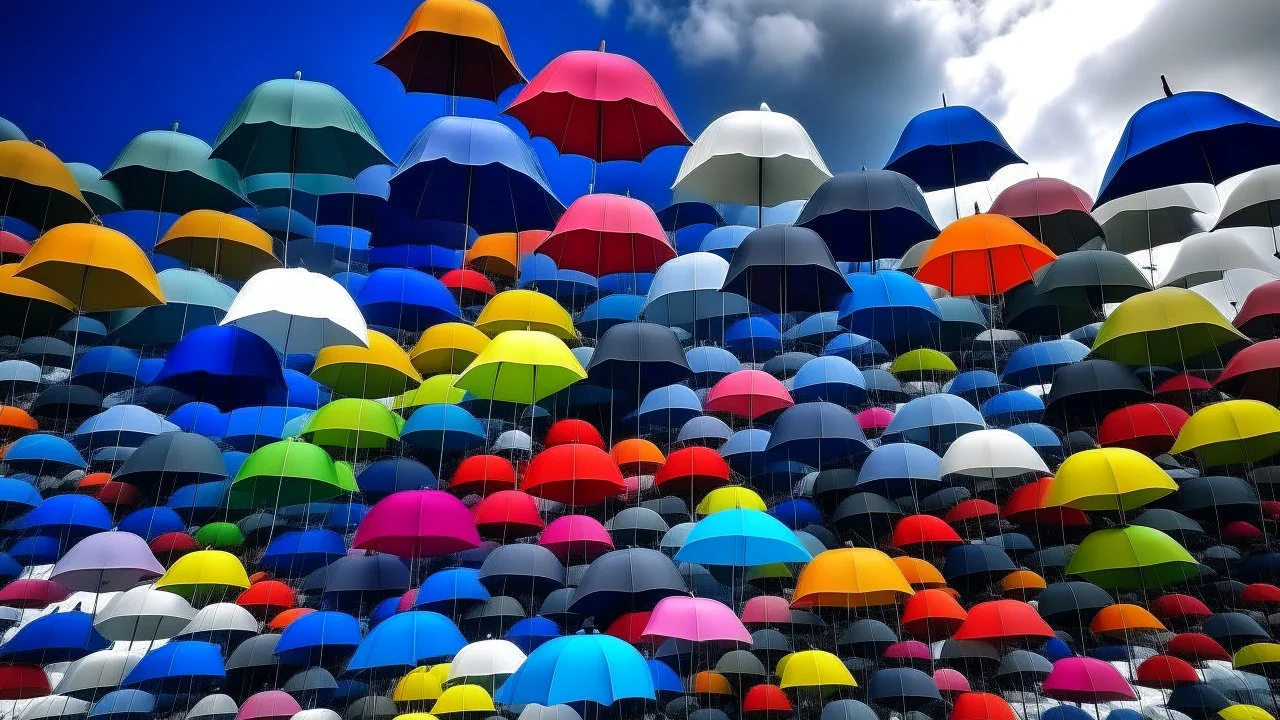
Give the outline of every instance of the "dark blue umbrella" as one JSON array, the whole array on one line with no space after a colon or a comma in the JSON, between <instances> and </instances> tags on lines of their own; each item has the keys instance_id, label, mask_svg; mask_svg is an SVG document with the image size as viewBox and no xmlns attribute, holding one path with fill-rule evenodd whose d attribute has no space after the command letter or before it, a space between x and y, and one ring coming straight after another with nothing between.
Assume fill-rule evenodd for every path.
<instances>
[{"instance_id":1,"label":"dark blue umbrella","mask_svg":"<svg viewBox=\"0 0 1280 720\"><path fill-rule=\"evenodd\" d=\"M135 510L122 518L117 529L124 532L130 532L141 537L149 542L160 535L171 532L185 532L186 524L180 516L173 510L167 507L151 507Z\"/></svg>"},{"instance_id":2,"label":"dark blue umbrella","mask_svg":"<svg viewBox=\"0 0 1280 720\"><path fill-rule=\"evenodd\" d=\"M365 467L357 476L356 480L362 494L368 498L380 498L393 493L406 490L435 489L440 485L432 470L425 465L410 458L400 457L379 460Z\"/></svg>"},{"instance_id":3,"label":"dark blue umbrella","mask_svg":"<svg viewBox=\"0 0 1280 720\"><path fill-rule=\"evenodd\" d=\"M816 467L848 465L852 458L861 457L871 452L865 434L851 411L831 402L815 402L795 405L783 411L777 419L772 429L766 451L771 458L802 463Z\"/></svg>"},{"instance_id":4,"label":"dark blue umbrella","mask_svg":"<svg viewBox=\"0 0 1280 720\"><path fill-rule=\"evenodd\" d=\"M289 368L283 371L284 389L275 389L268 392L265 401L261 404L315 410L331 401L332 393L324 386L300 370ZM294 359L299 356L289 356Z\"/></svg>"},{"instance_id":5,"label":"dark blue umbrella","mask_svg":"<svg viewBox=\"0 0 1280 720\"><path fill-rule=\"evenodd\" d=\"M0 661L11 663L31 663L39 665L73 661L94 652L108 648L111 643L93 628L93 614L77 611L62 611L38 617L21 627L7 642L0 646Z\"/></svg>"},{"instance_id":6,"label":"dark blue umbrella","mask_svg":"<svg viewBox=\"0 0 1280 720\"><path fill-rule=\"evenodd\" d=\"M282 663L306 666L318 665L323 666L345 659L351 655L359 645L362 637L359 621L354 617L345 613L330 611L320 611L306 614L293 620L285 627L275 648L275 653Z\"/></svg>"},{"instance_id":7,"label":"dark blue umbrella","mask_svg":"<svg viewBox=\"0 0 1280 720\"><path fill-rule=\"evenodd\" d=\"M863 261L900 257L914 244L937 236L939 232L923 194L912 179L891 170L866 170L836 175L822 184L805 205L796 224L816 231L826 240L835 258L842 261Z\"/></svg>"},{"instance_id":8,"label":"dark blue umbrella","mask_svg":"<svg viewBox=\"0 0 1280 720\"><path fill-rule=\"evenodd\" d=\"M521 650L527 654L548 641L562 634L558 625L547 617L535 616L517 621L508 631L503 638L517 645Z\"/></svg>"},{"instance_id":9,"label":"dark blue umbrella","mask_svg":"<svg viewBox=\"0 0 1280 720\"><path fill-rule=\"evenodd\" d=\"M40 493L32 484L16 478L0 478L0 522L6 522L24 514L41 503L43 499Z\"/></svg>"},{"instance_id":10,"label":"dark blue umbrella","mask_svg":"<svg viewBox=\"0 0 1280 720\"><path fill-rule=\"evenodd\" d=\"M846 277L853 291L841 301L839 309L839 323L854 333L877 340L889 348L901 348L913 337L932 334L934 328L941 320L941 314L936 304L922 285L908 274L896 271L882 271L874 273L852 273Z\"/></svg>"},{"instance_id":11,"label":"dark blue umbrella","mask_svg":"<svg viewBox=\"0 0 1280 720\"><path fill-rule=\"evenodd\" d=\"M497 121L451 116L436 119L414 139L390 180L390 205L413 219L441 220L469 225L481 234L532 229L550 229L565 208L553 193L534 152L510 129Z\"/></svg>"},{"instance_id":12,"label":"dark blue umbrella","mask_svg":"<svg viewBox=\"0 0 1280 720\"><path fill-rule=\"evenodd\" d=\"M646 295L655 277L655 273L638 273L625 272L605 275L597 279L599 293L601 297L613 294L625 294Z\"/></svg>"},{"instance_id":13,"label":"dark blue umbrella","mask_svg":"<svg viewBox=\"0 0 1280 720\"><path fill-rule=\"evenodd\" d=\"M349 676L372 677L393 677L402 675L420 665L448 660L467 644L462 634L449 618L434 612L415 610L394 615L381 623L366 635L347 664L344 673Z\"/></svg>"},{"instance_id":14,"label":"dark blue umbrella","mask_svg":"<svg viewBox=\"0 0 1280 720\"><path fill-rule=\"evenodd\" d=\"M23 516L9 523L8 528L16 532L29 535L41 535L71 540L79 539L94 533L109 530L113 524L110 511L96 498L84 495L71 494L50 497Z\"/></svg>"},{"instance_id":15,"label":"dark blue umbrella","mask_svg":"<svg viewBox=\"0 0 1280 720\"><path fill-rule=\"evenodd\" d=\"M463 263L463 250L432 244L421 245L415 244L399 245L379 246L371 248L369 256L369 269L374 270L385 268L410 268L433 274L441 274L461 267Z\"/></svg>"},{"instance_id":16,"label":"dark blue umbrella","mask_svg":"<svg viewBox=\"0 0 1280 720\"><path fill-rule=\"evenodd\" d=\"M719 226L724 224L724 219L714 205L695 201L687 201L674 203L660 210L656 214L663 227L669 232L675 232L684 228L696 225L708 225Z\"/></svg>"},{"instance_id":17,"label":"dark blue umbrella","mask_svg":"<svg viewBox=\"0 0 1280 720\"><path fill-rule=\"evenodd\" d=\"M139 689L154 693L183 694L199 695L204 694L221 684L226 675L220 647L212 643L199 641L175 641L147 652L128 673L121 682L122 687Z\"/></svg>"},{"instance_id":18,"label":"dark blue umbrella","mask_svg":"<svg viewBox=\"0 0 1280 720\"><path fill-rule=\"evenodd\" d=\"M9 560L28 566L54 563L61 556L62 544L57 537L43 536L44 535L25 538L13 543L9 548L6 556Z\"/></svg>"},{"instance_id":19,"label":"dark blue umbrella","mask_svg":"<svg viewBox=\"0 0 1280 720\"><path fill-rule=\"evenodd\" d=\"M1280 122L1227 96L1211 92L1172 92L1162 76L1166 96L1142 107L1129 119L1105 173L1097 199L1099 205L1119 197L1159 187L1188 183L1218 184L1231 177L1263 166L1280 164Z\"/></svg>"},{"instance_id":20,"label":"dark blue umbrella","mask_svg":"<svg viewBox=\"0 0 1280 720\"><path fill-rule=\"evenodd\" d=\"M403 268L384 268L373 271L367 278L356 297L357 304L369 324L413 332L423 330L435 324L458 320L461 312L454 296L439 280L421 271Z\"/></svg>"},{"instance_id":21,"label":"dark blue umbrella","mask_svg":"<svg viewBox=\"0 0 1280 720\"><path fill-rule=\"evenodd\" d=\"M755 230L748 235L733 253L727 275L721 287L721 291L737 294L756 304L777 312L819 311L832 309L850 289L847 282L836 266L829 249L820 235L806 228L782 225L774 225Z\"/></svg>"},{"instance_id":22,"label":"dark blue umbrella","mask_svg":"<svg viewBox=\"0 0 1280 720\"><path fill-rule=\"evenodd\" d=\"M692 374L678 339L670 328L646 322L628 322L611 327L600 339L586 366L589 380L595 384L641 397L652 389L680 382L689 378Z\"/></svg>"},{"instance_id":23,"label":"dark blue umbrella","mask_svg":"<svg viewBox=\"0 0 1280 720\"><path fill-rule=\"evenodd\" d=\"M198 402L191 402L178 407L168 415L168 419L183 431L198 434L213 439L222 437L225 433L227 425L227 416L218 408L210 403Z\"/></svg>"},{"instance_id":24,"label":"dark blue umbrella","mask_svg":"<svg viewBox=\"0 0 1280 720\"><path fill-rule=\"evenodd\" d=\"M341 178L341 189L321 194L316 198L316 222L321 225L338 225L373 230L380 214L386 206L390 191L389 180L395 169L392 165L371 165L352 180Z\"/></svg>"},{"instance_id":25,"label":"dark blue umbrella","mask_svg":"<svg viewBox=\"0 0 1280 720\"><path fill-rule=\"evenodd\" d=\"M341 535L327 529L311 529L307 530L287 532L280 535L270 542L259 562L260 567L276 576L292 578L304 576L335 561L346 554L345 544Z\"/></svg>"},{"instance_id":26,"label":"dark blue umbrella","mask_svg":"<svg viewBox=\"0 0 1280 720\"><path fill-rule=\"evenodd\" d=\"M403 562L390 555L374 554L341 557L325 569L323 592L324 598L335 609L356 607L363 603L370 604L390 596L397 596L409 588L409 570Z\"/></svg>"},{"instance_id":27,"label":"dark blue umbrella","mask_svg":"<svg viewBox=\"0 0 1280 720\"><path fill-rule=\"evenodd\" d=\"M491 596L488 590L480 580L480 573L478 569L470 568L450 568L430 574L416 593L413 608L421 610L427 610L452 615L480 603L488 601Z\"/></svg>"},{"instance_id":28,"label":"dark blue umbrella","mask_svg":"<svg viewBox=\"0 0 1280 720\"><path fill-rule=\"evenodd\" d=\"M735 321L725 329L723 339L724 348L733 354L750 362L762 362L778 354L782 348L782 336L777 324L770 317L754 316Z\"/></svg>"},{"instance_id":29,"label":"dark blue umbrella","mask_svg":"<svg viewBox=\"0 0 1280 720\"><path fill-rule=\"evenodd\" d=\"M282 439L286 424L295 419L306 415L310 412L307 408L295 407L268 406L264 407L244 407L233 410L227 416L227 425L222 441L236 449L250 452L262 446Z\"/></svg>"},{"instance_id":30,"label":"dark blue umbrella","mask_svg":"<svg viewBox=\"0 0 1280 720\"><path fill-rule=\"evenodd\" d=\"M193 524L202 524L225 516L231 483L230 479L189 485L176 489L166 503L166 507L181 516L187 522Z\"/></svg>"},{"instance_id":31,"label":"dark blue umbrella","mask_svg":"<svg viewBox=\"0 0 1280 720\"><path fill-rule=\"evenodd\" d=\"M131 387L137 382L140 360L136 352L127 348L116 346L105 346L91 348L78 357L72 370L71 383L86 386L107 394L115 392Z\"/></svg>"},{"instance_id":32,"label":"dark blue umbrella","mask_svg":"<svg viewBox=\"0 0 1280 720\"><path fill-rule=\"evenodd\" d=\"M560 269L550 257L539 254L530 254L520 260L518 288L534 290L555 298L557 302L569 309L581 308L592 300L598 293L598 281L588 273L572 270Z\"/></svg>"},{"instance_id":33,"label":"dark blue umbrella","mask_svg":"<svg viewBox=\"0 0 1280 720\"><path fill-rule=\"evenodd\" d=\"M944 98L944 107L926 110L912 118L905 127L884 168L911 177L925 192L951 188L988 180L1001 168L1011 164L1025 162L1010 147L996 126L977 110L967 106L947 106Z\"/></svg>"},{"instance_id":34,"label":"dark blue umbrella","mask_svg":"<svg viewBox=\"0 0 1280 720\"><path fill-rule=\"evenodd\" d=\"M993 545L963 544L952 548L947 553L944 568L944 575L948 584L965 592L975 590L1018 568L1002 549Z\"/></svg>"},{"instance_id":35,"label":"dark blue umbrella","mask_svg":"<svg viewBox=\"0 0 1280 720\"><path fill-rule=\"evenodd\" d=\"M922 711L941 704L942 698L936 685L930 676L920 670L913 668L887 668L875 672L870 679L867 692L868 700L874 704L902 713L914 711Z\"/></svg>"},{"instance_id":36,"label":"dark blue umbrella","mask_svg":"<svg viewBox=\"0 0 1280 720\"><path fill-rule=\"evenodd\" d=\"M279 361L272 346L260 336L238 327L210 325L198 328L189 333L170 350L155 383L172 389L227 410L259 404L265 401L269 393L284 389L284 380Z\"/></svg>"},{"instance_id":37,"label":"dark blue umbrella","mask_svg":"<svg viewBox=\"0 0 1280 720\"><path fill-rule=\"evenodd\" d=\"M585 336L598 337L614 325L638 320L646 302L645 296L628 294L613 294L602 298L584 308L574 324Z\"/></svg>"},{"instance_id":38,"label":"dark blue umbrella","mask_svg":"<svg viewBox=\"0 0 1280 720\"><path fill-rule=\"evenodd\" d=\"M156 699L151 693L135 689L123 689L109 692L96 702L90 711L88 717L93 720L147 720L155 715Z\"/></svg>"},{"instance_id":39,"label":"dark blue umbrella","mask_svg":"<svg viewBox=\"0 0 1280 720\"><path fill-rule=\"evenodd\" d=\"M823 348L822 354L826 356L835 356L845 358L858 365L864 366L879 364L890 360L891 356L883 344L873 339L853 333L845 332L832 337Z\"/></svg>"}]
</instances>

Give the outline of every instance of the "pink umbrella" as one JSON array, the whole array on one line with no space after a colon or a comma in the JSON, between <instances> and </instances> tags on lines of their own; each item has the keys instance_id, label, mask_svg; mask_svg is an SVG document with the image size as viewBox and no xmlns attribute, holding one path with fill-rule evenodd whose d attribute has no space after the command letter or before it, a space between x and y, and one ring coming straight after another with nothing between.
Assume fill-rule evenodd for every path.
<instances>
[{"instance_id":1,"label":"pink umbrella","mask_svg":"<svg viewBox=\"0 0 1280 720\"><path fill-rule=\"evenodd\" d=\"M886 408L873 407L858 413L855 417L866 434L870 437L878 436L888 427L894 417L894 413Z\"/></svg>"},{"instance_id":2,"label":"pink umbrella","mask_svg":"<svg viewBox=\"0 0 1280 720\"><path fill-rule=\"evenodd\" d=\"M301 706L293 697L284 691L276 690L270 690L251 695L241 706L235 720L287 720L297 713L301 711Z\"/></svg>"},{"instance_id":3,"label":"pink umbrella","mask_svg":"<svg viewBox=\"0 0 1280 720\"><path fill-rule=\"evenodd\" d=\"M1042 694L1047 697L1065 702L1088 703L1135 700L1136 696L1132 688L1116 668L1104 661L1087 657L1071 657L1056 661L1042 686Z\"/></svg>"},{"instance_id":4,"label":"pink umbrella","mask_svg":"<svg viewBox=\"0 0 1280 720\"><path fill-rule=\"evenodd\" d=\"M1058 253L1079 249L1086 241L1102 235L1102 230L1089 211L1094 202L1085 191L1065 181L1052 178L1032 178L1011 185L998 195L990 208L990 212L1011 218L1029 232Z\"/></svg>"},{"instance_id":5,"label":"pink umbrella","mask_svg":"<svg viewBox=\"0 0 1280 720\"><path fill-rule=\"evenodd\" d=\"M672 596L660 600L653 610L642 636L647 639L664 638L682 639L693 642L705 642L722 641L751 644L751 636L731 608L713 599L682 596Z\"/></svg>"},{"instance_id":6,"label":"pink umbrella","mask_svg":"<svg viewBox=\"0 0 1280 720\"><path fill-rule=\"evenodd\" d=\"M538 544L548 549L562 561L566 561L572 557L584 561L588 561L602 554L614 550L612 539L603 525L596 519L583 515L565 515L551 522L540 534Z\"/></svg>"},{"instance_id":7,"label":"pink umbrella","mask_svg":"<svg viewBox=\"0 0 1280 720\"><path fill-rule=\"evenodd\" d=\"M397 604L397 612L403 612L411 610L416 600L418 588L410 588L401 595Z\"/></svg>"},{"instance_id":8,"label":"pink umbrella","mask_svg":"<svg viewBox=\"0 0 1280 720\"><path fill-rule=\"evenodd\" d=\"M932 658L928 644L915 640L907 640L894 643L885 649L884 655L885 659L916 661L931 661Z\"/></svg>"},{"instance_id":9,"label":"pink umbrella","mask_svg":"<svg viewBox=\"0 0 1280 720\"><path fill-rule=\"evenodd\" d=\"M791 619L789 602L784 598L776 596L757 596L746 600L741 617L742 623L756 625L778 625L790 623Z\"/></svg>"},{"instance_id":10,"label":"pink umbrella","mask_svg":"<svg viewBox=\"0 0 1280 720\"><path fill-rule=\"evenodd\" d=\"M535 248L535 252L549 256L559 268L584 272L597 277L619 272L651 272L677 255L652 208L640 200L609 194L590 194L575 200L557 223L555 229Z\"/></svg>"},{"instance_id":11,"label":"pink umbrella","mask_svg":"<svg viewBox=\"0 0 1280 720\"><path fill-rule=\"evenodd\" d=\"M478 547L481 543L472 515L462 502L449 493L433 490L399 491L379 501L367 514L357 529L352 548L382 552L405 558L433 557L450 554Z\"/></svg>"},{"instance_id":12,"label":"pink umbrella","mask_svg":"<svg viewBox=\"0 0 1280 720\"><path fill-rule=\"evenodd\" d=\"M791 407L794 401L782 382L773 376L760 370L744 369L729 374L716 383L709 391L703 408L709 412L721 412L751 419Z\"/></svg>"},{"instance_id":13,"label":"pink umbrella","mask_svg":"<svg viewBox=\"0 0 1280 720\"><path fill-rule=\"evenodd\" d=\"M965 676L955 669L947 668L941 668L934 671L933 676L934 683L942 694L955 695L971 691L970 683Z\"/></svg>"}]
</instances>

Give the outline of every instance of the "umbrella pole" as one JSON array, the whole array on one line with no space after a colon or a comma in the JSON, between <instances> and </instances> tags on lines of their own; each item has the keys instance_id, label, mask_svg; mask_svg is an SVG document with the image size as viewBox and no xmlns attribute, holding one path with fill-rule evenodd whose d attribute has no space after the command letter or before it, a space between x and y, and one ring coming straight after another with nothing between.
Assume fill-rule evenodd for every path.
<instances>
[{"instance_id":1,"label":"umbrella pole","mask_svg":"<svg viewBox=\"0 0 1280 720\"><path fill-rule=\"evenodd\" d=\"M764 180L763 176L764 170L764 159L761 157L757 159L758 166L757 169L757 186L758 208L758 228L763 228L763 196Z\"/></svg>"},{"instance_id":2,"label":"umbrella pole","mask_svg":"<svg viewBox=\"0 0 1280 720\"><path fill-rule=\"evenodd\" d=\"M293 200L297 160L298 132L296 128L291 128L290 133L291 156L289 172L289 180L288 197L286 211L286 225L284 234L283 263L287 268L289 233L290 235L293 210Z\"/></svg>"},{"instance_id":3,"label":"umbrella pole","mask_svg":"<svg viewBox=\"0 0 1280 720\"><path fill-rule=\"evenodd\" d=\"M592 158L591 177L589 185L588 194L594 194L597 181L598 166L603 162L604 152L604 113L602 104L596 102L596 140L595 157Z\"/></svg>"}]
</instances>

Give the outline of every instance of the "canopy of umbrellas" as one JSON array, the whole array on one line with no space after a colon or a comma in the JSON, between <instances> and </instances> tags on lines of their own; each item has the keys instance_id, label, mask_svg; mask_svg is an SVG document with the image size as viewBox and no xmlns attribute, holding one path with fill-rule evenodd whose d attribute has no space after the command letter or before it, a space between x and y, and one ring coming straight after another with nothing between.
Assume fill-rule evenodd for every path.
<instances>
[{"instance_id":1,"label":"canopy of umbrellas","mask_svg":"<svg viewBox=\"0 0 1280 720\"><path fill-rule=\"evenodd\" d=\"M426 0L380 62L411 91L491 100L527 82L505 112L561 151L600 163L641 160L657 147L690 145L666 209L620 195L588 192L564 207L527 143L503 123L450 115L430 123L394 167L359 113L335 87L296 78L254 88L212 145L174 130L139 134L105 173L60 158L0 120L0 391L1 395L0 710L13 720L393 720L664 718L669 720L1131 718L1270 720L1280 671L1280 553L1270 539L1280 526L1280 271L1273 237L1280 217L1280 122L1216 92L1168 92L1133 114L1094 200L1065 181L1036 177L1003 190L989 210L938 228L922 193L978 182L1021 159L976 109L945 105L912 118L885 168L832 176L802 126L768 107L722 116L691 143L657 84L638 63L604 51L567 52L526 82L493 12L474 0ZM1243 174L1213 221L1190 190ZM1124 255L1174 243L1177 255L1159 274ZM124 210L154 213L155 233L111 230Z\"/></svg>"}]
</instances>

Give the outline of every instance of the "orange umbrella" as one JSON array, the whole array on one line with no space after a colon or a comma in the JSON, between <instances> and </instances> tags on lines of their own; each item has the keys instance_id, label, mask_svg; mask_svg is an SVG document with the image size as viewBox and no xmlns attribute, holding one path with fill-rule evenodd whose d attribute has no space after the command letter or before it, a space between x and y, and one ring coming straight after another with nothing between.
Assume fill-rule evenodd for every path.
<instances>
[{"instance_id":1,"label":"orange umbrella","mask_svg":"<svg viewBox=\"0 0 1280 720\"><path fill-rule=\"evenodd\" d=\"M35 419L26 411L17 407L0 405L0 437L7 439L15 439L38 429L38 425Z\"/></svg>"},{"instance_id":2,"label":"orange umbrella","mask_svg":"<svg viewBox=\"0 0 1280 720\"><path fill-rule=\"evenodd\" d=\"M918 281L942 287L954 296L987 296L1001 294L1031 279L1036 270L1056 259L1056 255L1012 219L997 214L979 214L960 219L947 226L927 250L915 275Z\"/></svg>"},{"instance_id":3,"label":"orange umbrella","mask_svg":"<svg viewBox=\"0 0 1280 720\"><path fill-rule=\"evenodd\" d=\"M1006 575L1001 581L1002 594L1007 598L1021 600L1027 600L1048 586L1046 582L1039 574L1029 570L1017 570Z\"/></svg>"},{"instance_id":4,"label":"orange umbrella","mask_svg":"<svg viewBox=\"0 0 1280 720\"><path fill-rule=\"evenodd\" d=\"M792 608L829 607L854 608L891 605L914 593L899 567L884 553L870 548L840 548L819 553L801 572L792 600Z\"/></svg>"},{"instance_id":5,"label":"orange umbrella","mask_svg":"<svg viewBox=\"0 0 1280 720\"><path fill-rule=\"evenodd\" d=\"M262 270L281 267L281 262L275 257L273 241L269 234L249 221L231 214L209 210L194 210L179 217L156 245L155 252L181 260L191 267L202 269L221 276L244 280Z\"/></svg>"},{"instance_id":6,"label":"orange umbrella","mask_svg":"<svg viewBox=\"0 0 1280 720\"><path fill-rule=\"evenodd\" d=\"M734 694L731 686L727 679L722 674L711 671L700 671L694 677L692 682L694 694L719 695L725 695L730 696Z\"/></svg>"},{"instance_id":7,"label":"orange umbrella","mask_svg":"<svg viewBox=\"0 0 1280 720\"><path fill-rule=\"evenodd\" d=\"M87 474L78 482L77 489L87 494L96 496L99 492L111 479L110 473L104 472L96 472Z\"/></svg>"},{"instance_id":8,"label":"orange umbrella","mask_svg":"<svg viewBox=\"0 0 1280 720\"><path fill-rule=\"evenodd\" d=\"M915 636L933 641L948 638L962 625L967 617L966 611L952 595L940 589L924 589L907 599L901 620L903 629Z\"/></svg>"},{"instance_id":9,"label":"orange umbrella","mask_svg":"<svg viewBox=\"0 0 1280 720\"><path fill-rule=\"evenodd\" d=\"M893 562L897 565L904 577L913 588L921 589L945 587L946 583L944 576L935 566L925 560L908 556L898 556L893 558Z\"/></svg>"},{"instance_id":10,"label":"orange umbrella","mask_svg":"<svg viewBox=\"0 0 1280 720\"><path fill-rule=\"evenodd\" d=\"M295 620L306 615L317 611L310 608L291 608L283 611L277 614L268 624L269 629L274 630L283 630Z\"/></svg>"},{"instance_id":11,"label":"orange umbrella","mask_svg":"<svg viewBox=\"0 0 1280 720\"><path fill-rule=\"evenodd\" d=\"M550 235L548 230L531 230L518 232L490 234L478 237L465 254L465 266L492 275L514 278L518 275L519 261L528 255Z\"/></svg>"},{"instance_id":12,"label":"orange umbrella","mask_svg":"<svg viewBox=\"0 0 1280 720\"><path fill-rule=\"evenodd\" d=\"M491 9L477 0L426 0L416 9L393 46L376 62L399 77L406 91L469 97L495 101L504 90L526 80L517 65L500 21Z\"/></svg>"},{"instance_id":13,"label":"orange umbrella","mask_svg":"<svg viewBox=\"0 0 1280 720\"><path fill-rule=\"evenodd\" d=\"M99 225L72 223L53 228L39 238L17 268L17 277L35 281L68 299L83 312L101 312L165 304L165 298L156 273L142 249L123 233Z\"/></svg>"},{"instance_id":14,"label":"orange umbrella","mask_svg":"<svg viewBox=\"0 0 1280 720\"><path fill-rule=\"evenodd\" d=\"M655 444L648 440L636 438L622 440L615 444L611 450L611 456L625 476L640 475L652 475L664 464L665 458L662 452Z\"/></svg>"},{"instance_id":15,"label":"orange umbrella","mask_svg":"<svg viewBox=\"0 0 1280 720\"><path fill-rule=\"evenodd\" d=\"M1102 608L1094 617L1090 625L1090 630L1096 635L1124 636L1130 632L1163 632L1168 628L1146 609L1138 605L1119 603Z\"/></svg>"}]
</instances>

